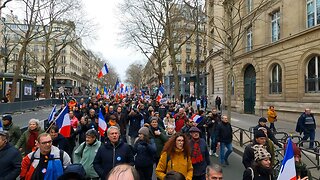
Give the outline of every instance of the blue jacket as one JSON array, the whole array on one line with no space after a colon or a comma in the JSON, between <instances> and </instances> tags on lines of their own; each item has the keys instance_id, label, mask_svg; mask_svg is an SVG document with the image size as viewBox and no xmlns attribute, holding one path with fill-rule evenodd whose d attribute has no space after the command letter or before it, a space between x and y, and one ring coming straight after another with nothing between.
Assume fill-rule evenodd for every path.
<instances>
[{"instance_id":1,"label":"blue jacket","mask_svg":"<svg viewBox=\"0 0 320 180\"><path fill-rule=\"evenodd\" d=\"M134 163L134 159L132 151L130 146L127 144L120 141L115 145L113 145L108 139L105 144L100 147L95 157L93 162L93 166L96 172L98 173L99 177L104 179L108 173L109 173L112 168L119 164L126 163L133 165Z\"/></svg>"},{"instance_id":2,"label":"blue jacket","mask_svg":"<svg viewBox=\"0 0 320 180\"><path fill-rule=\"evenodd\" d=\"M192 164L193 168L193 174L194 176L198 176L202 175L206 173L206 167L211 164L210 161L209 153L207 145L204 139L200 138L199 141L199 142L201 153L203 157L203 161L195 164ZM191 138L190 145L192 149L191 154L193 153L194 149L193 149L195 141Z\"/></svg>"},{"instance_id":3,"label":"blue jacket","mask_svg":"<svg viewBox=\"0 0 320 180\"><path fill-rule=\"evenodd\" d=\"M8 144L3 147L0 151L0 179L3 180L11 180L15 179L19 176L21 167L21 163L22 159L20 152L13 146L8 143Z\"/></svg>"},{"instance_id":4,"label":"blue jacket","mask_svg":"<svg viewBox=\"0 0 320 180\"><path fill-rule=\"evenodd\" d=\"M153 139L150 139L150 142L148 143L145 141L141 140L137 140L135 144L134 144L135 160L134 162L135 166L140 167L148 167L153 166L154 161L154 157L157 150L155 143Z\"/></svg>"}]
</instances>

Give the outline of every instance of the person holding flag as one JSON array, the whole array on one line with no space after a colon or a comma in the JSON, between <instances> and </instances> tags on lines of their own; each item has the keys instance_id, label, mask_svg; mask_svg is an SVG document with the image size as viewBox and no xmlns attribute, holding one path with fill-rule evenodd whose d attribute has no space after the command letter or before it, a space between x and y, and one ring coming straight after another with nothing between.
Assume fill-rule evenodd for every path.
<instances>
[{"instance_id":1,"label":"person holding flag","mask_svg":"<svg viewBox=\"0 0 320 180\"><path fill-rule=\"evenodd\" d=\"M157 100L159 103L162 98L164 94L165 90L163 87L164 86L160 86L158 91Z\"/></svg>"}]
</instances>

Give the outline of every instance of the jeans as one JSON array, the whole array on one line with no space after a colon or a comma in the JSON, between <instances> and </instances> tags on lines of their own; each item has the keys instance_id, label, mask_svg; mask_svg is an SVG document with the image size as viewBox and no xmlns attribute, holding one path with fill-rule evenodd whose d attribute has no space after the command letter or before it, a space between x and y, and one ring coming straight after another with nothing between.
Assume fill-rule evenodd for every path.
<instances>
[{"instance_id":1,"label":"jeans","mask_svg":"<svg viewBox=\"0 0 320 180\"><path fill-rule=\"evenodd\" d=\"M226 143L220 142L220 163L223 164L224 164L226 159L227 161L230 154L231 154L233 150L232 143ZM225 148L227 148L227 152L225 154Z\"/></svg>"},{"instance_id":2,"label":"jeans","mask_svg":"<svg viewBox=\"0 0 320 180\"><path fill-rule=\"evenodd\" d=\"M310 138L310 141L309 148L314 148L315 133L315 129L311 129L313 130L310 130L306 132L305 130L304 135L302 139L303 140L308 140L306 139Z\"/></svg>"},{"instance_id":3,"label":"jeans","mask_svg":"<svg viewBox=\"0 0 320 180\"><path fill-rule=\"evenodd\" d=\"M216 139L216 134L213 132L211 136L211 150L214 152L212 153L216 153L217 142Z\"/></svg>"},{"instance_id":4,"label":"jeans","mask_svg":"<svg viewBox=\"0 0 320 180\"><path fill-rule=\"evenodd\" d=\"M274 131L276 130L274 123L270 123L270 129Z\"/></svg>"}]
</instances>

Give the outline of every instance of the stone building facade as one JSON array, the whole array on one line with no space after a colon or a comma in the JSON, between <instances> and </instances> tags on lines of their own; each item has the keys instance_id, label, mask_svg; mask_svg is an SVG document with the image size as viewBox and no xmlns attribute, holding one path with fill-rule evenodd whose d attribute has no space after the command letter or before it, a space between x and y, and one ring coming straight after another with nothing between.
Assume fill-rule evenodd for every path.
<instances>
[{"instance_id":1,"label":"stone building facade","mask_svg":"<svg viewBox=\"0 0 320 180\"><path fill-rule=\"evenodd\" d=\"M243 113L250 113L262 116L266 116L267 108L271 105L275 106L280 118L295 121L305 108L311 108L313 113L317 115L319 121L320 107L320 26L320 17L316 15L320 13L318 7L320 6L319 2L315 0L303 0L299 1L291 0L279 0L275 1L263 0L258 1L246 0L241 9L245 28L241 42L236 48L234 69L232 85L232 107L235 111ZM208 42L208 56L206 62L207 71L209 72L208 85L210 101L214 102L213 98L217 95L223 96L223 104L226 105L227 87L227 80L229 65L215 54L226 52L224 48L217 49L212 42ZM214 17L220 9L221 16L226 13L213 2L209 0L206 3L207 12L211 13L215 12ZM245 21L256 12L257 18L253 21ZM212 25L208 19L208 28L207 33L211 33ZM209 18L214 16L209 14Z\"/></svg>"}]
</instances>

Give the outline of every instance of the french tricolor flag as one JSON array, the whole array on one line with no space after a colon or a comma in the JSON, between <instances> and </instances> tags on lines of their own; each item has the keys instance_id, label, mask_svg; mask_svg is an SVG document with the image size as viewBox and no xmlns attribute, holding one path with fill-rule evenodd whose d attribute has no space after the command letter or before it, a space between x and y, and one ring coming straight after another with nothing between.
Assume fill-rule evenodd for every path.
<instances>
[{"instance_id":1,"label":"french tricolor flag","mask_svg":"<svg viewBox=\"0 0 320 180\"><path fill-rule=\"evenodd\" d=\"M65 107L60 113L56 119L56 124L59 128L59 133L65 137L70 137L71 129L71 123L69 115L69 110L68 106L65 106Z\"/></svg>"},{"instance_id":2,"label":"french tricolor flag","mask_svg":"<svg viewBox=\"0 0 320 180\"><path fill-rule=\"evenodd\" d=\"M203 117L196 114L195 114L193 115L192 115L191 119L198 124L202 121Z\"/></svg>"},{"instance_id":3,"label":"french tricolor flag","mask_svg":"<svg viewBox=\"0 0 320 180\"><path fill-rule=\"evenodd\" d=\"M50 123L54 120L54 116L56 112L56 106L55 104L51 111L48 118L48 122Z\"/></svg>"},{"instance_id":4,"label":"french tricolor flag","mask_svg":"<svg viewBox=\"0 0 320 180\"><path fill-rule=\"evenodd\" d=\"M285 153L284 159L283 159L279 174L277 180L297 180L296 175L295 163L294 156L293 145L291 139L292 138L288 138L288 141Z\"/></svg>"},{"instance_id":5,"label":"french tricolor flag","mask_svg":"<svg viewBox=\"0 0 320 180\"><path fill-rule=\"evenodd\" d=\"M157 100L159 103L162 98L164 94L165 88L164 90L163 86L160 86L158 93Z\"/></svg>"},{"instance_id":6,"label":"french tricolor flag","mask_svg":"<svg viewBox=\"0 0 320 180\"><path fill-rule=\"evenodd\" d=\"M105 132L107 129L107 125L105 121L104 117L100 109L99 114L98 126L99 134L102 136L104 136Z\"/></svg>"},{"instance_id":7,"label":"french tricolor flag","mask_svg":"<svg viewBox=\"0 0 320 180\"><path fill-rule=\"evenodd\" d=\"M107 74L109 72L107 67L106 62L100 71L98 75L98 78L100 78Z\"/></svg>"},{"instance_id":8,"label":"french tricolor flag","mask_svg":"<svg viewBox=\"0 0 320 180\"><path fill-rule=\"evenodd\" d=\"M96 96L99 100L101 96L100 93L98 86L96 89Z\"/></svg>"}]
</instances>

